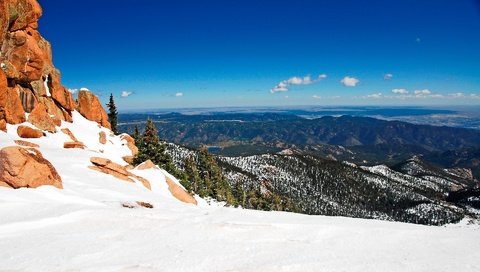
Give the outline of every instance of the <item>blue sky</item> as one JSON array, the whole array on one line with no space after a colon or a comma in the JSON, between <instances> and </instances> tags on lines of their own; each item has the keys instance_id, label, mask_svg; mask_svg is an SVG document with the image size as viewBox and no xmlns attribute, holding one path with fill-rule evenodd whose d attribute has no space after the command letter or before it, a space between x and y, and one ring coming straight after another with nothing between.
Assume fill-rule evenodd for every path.
<instances>
[{"instance_id":1,"label":"blue sky","mask_svg":"<svg viewBox=\"0 0 480 272\"><path fill-rule=\"evenodd\" d=\"M70 0L66 1L39 0L45 12L40 22L40 31L52 43L54 63L61 71L63 84L72 90L86 87L100 95L104 101L113 93L120 111L134 109L227 106L343 105L443 105L480 104L480 2L475 0L430 1L408 0L348 1L344 0L314 1L255 1L251 0L231 1L93 0Z\"/></svg>"}]
</instances>

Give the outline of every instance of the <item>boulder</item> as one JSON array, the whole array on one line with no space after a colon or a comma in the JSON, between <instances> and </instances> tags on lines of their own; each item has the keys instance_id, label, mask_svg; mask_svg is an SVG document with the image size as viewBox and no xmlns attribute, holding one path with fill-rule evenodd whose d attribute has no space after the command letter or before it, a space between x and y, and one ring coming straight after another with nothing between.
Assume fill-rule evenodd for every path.
<instances>
[{"instance_id":1,"label":"boulder","mask_svg":"<svg viewBox=\"0 0 480 272\"><path fill-rule=\"evenodd\" d=\"M56 132L56 126L55 121L51 118L43 104L37 104L37 105L33 110L28 117L28 122L29 122L38 128L42 130L45 130L51 132Z\"/></svg>"},{"instance_id":2,"label":"boulder","mask_svg":"<svg viewBox=\"0 0 480 272\"><path fill-rule=\"evenodd\" d=\"M124 167L107 159L98 157L92 157L90 160L93 165L94 163L94 165L114 171L125 176L127 176L131 175Z\"/></svg>"},{"instance_id":3,"label":"boulder","mask_svg":"<svg viewBox=\"0 0 480 272\"><path fill-rule=\"evenodd\" d=\"M25 126L22 125L17 128L17 134L22 138L39 138L45 135L44 134L41 130L40 130Z\"/></svg>"},{"instance_id":4,"label":"boulder","mask_svg":"<svg viewBox=\"0 0 480 272\"><path fill-rule=\"evenodd\" d=\"M22 140L14 140L15 143L22 146L37 148L40 146L38 145L37 144Z\"/></svg>"},{"instance_id":5,"label":"boulder","mask_svg":"<svg viewBox=\"0 0 480 272\"><path fill-rule=\"evenodd\" d=\"M106 133L102 131L100 132L99 133L99 142L102 144L106 144L107 140L106 142Z\"/></svg>"},{"instance_id":6,"label":"boulder","mask_svg":"<svg viewBox=\"0 0 480 272\"><path fill-rule=\"evenodd\" d=\"M66 149L72 149L76 148L80 149L84 149L85 147L84 143L76 141L73 141L69 142L64 142L64 146L62 146Z\"/></svg>"},{"instance_id":7,"label":"boulder","mask_svg":"<svg viewBox=\"0 0 480 272\"><path fill-rule=\"evenodd\" d=\"M0 91L0 119L5 119L6 122L10 124L17 124L21 123L25 121L25 113L21 101L19 97L19 92L18 88L7 88Z\"/></svg>"},{"instance_id":8,"label":"boulder","mask_svg":"<svg viewBox=\"0 0 480 272\"><path fill-rule=\"evenodd\" d=\"M7 184L13 188L20 188L24 187L31 188L35 188L44 185L50 185L62 189L62 181L56 170L50 162L44 158L40 152L35 149L31 148L28 149L16 146L11 146L0 149L0 180Z\"/></svg>"},{"instance_id":9,"label":"boulder","mask_svg":"<svg viewBox=\"0 0 480 272\"><path fill-rule=\"evenodd\" d=\"M134 183L134 180L133 180L127 176L107 168L97 166L93 165L94 166L90 166L87 168L94 170L107 174L114 176L114 177L125 181Z\"/></svg>"},{"instance_id":10,"label":"boulder","mask_svg":"<svg viewBox=\"0 0 480 272\"><path fill-rule=\"evenodd\" d=\"M90 159L91 163L97 166L104 166L112 162L108 159L99 157L91 157Z\"/></svg>"},{"instance_id":11,"label":"boulder","mask_svg":"<svg viewBox=\"0 0 480 272\"><path fill-rule=\"evenodd\" d=\"M168 187L169 190L174 197L183 202L192 204L197 205L197 203L196 199L192 196L185 190L177 184L167 176L165 176Z\"/></svg>"},{"instance_id":12,"label":"boulder","mask_svg":"<svg viewBox=\"0 0 480 272\"><path fill-rule=\"evenodd\" d=\"M142 183L147 189L151 190L151 186L150 182L146 179L129 172L126 168L130 166L122 166L116 163L115 163L108 159L99 157L92 157L90 160L93 166L89 166L90 169L98 171L107 174L111 175L119 179L130 182L134 182L136 180Z\"/></svg>"},{"instance_id":13,"label":"boulder","mask_svg":"<svg viewBox=\"0 0 480 272\"><path fill-rule=\"evenodd\" d=\"M78 100L77 109L79 113L87 119L96 122L102 126L110 129L111 126L108 120L108 116L97 97L89 91L85 90L80 90L78 93Z\"/></svg>"},{"instance_id":14,"label":"boulder","mask_svg":"<svg viewBox=\"0 0 480 272\"><path fill-rule=\"evenodd\" d=\"M122 140L126 141L127 145L127 147L131 150L132 154L132 156L137 156L139 151L135 144L135 140L129 135L125 133L120 136Z\"/></svg>"}]
</instances>

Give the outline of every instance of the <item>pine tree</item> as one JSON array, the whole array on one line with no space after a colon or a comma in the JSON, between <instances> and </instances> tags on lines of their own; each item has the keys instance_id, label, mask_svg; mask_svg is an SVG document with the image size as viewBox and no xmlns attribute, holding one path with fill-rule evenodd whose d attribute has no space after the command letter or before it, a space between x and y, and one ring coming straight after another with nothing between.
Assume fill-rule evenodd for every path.
<instances>
[{"instance_id":1,"label":"pine tree","mask_svg":"<svg viewBox=\"0 0 480 272\"><path fill-rule=\"evenodd\" d=\"M209 196L216 199L220 201L224 201L230 205L236 205L237 202L232 192L232 188L228 183L220 167L214 157L214 156L209 153L207 148L208 147L204 146L200 148L198 160L198 171L201 177L202 181L199 187L198 192L200 196Z\"/></svg>"},{"instance_id":2,"label":"pine tree","mask_svg":"<svg viewBox=\"0 0 480 272\"><path fill-rule=\"evenodd\" d=\"M133 135L134 141L135 139L135 145L138 146L136 147L141 146L141 141L142 139L137 125L135 125Z\"/></svg>"},{"instance_id":3,"label":"pine tree","mask_svg":"<svg viewBox=\"0 0 480 272\"><path fill-rule=\"evenodd\" d=\"M143 133L142 137L139 137L139 152L134 161L135 164L139 164L149 159L155 164L175 175L177 171L170 156L166 151L165 143L161 142L158 136L157 130L152 120L148 119L147 122L144 133Z\"/></svg>"},{"instance_id":4,"label":"pine tree","mask_svg":"<svg viewBox=\"0 0 480 272\"><path fill-rule=\"evenodd\" d=\"M109 111L108 115L109 121L111 125L111 129L114 134L118 134L117 127L117 122L118 114L115 103L114 104L113 94L110 94L109 104L108 102L106 105L107 106Z\"/></svg>"},{"instance_id":5,"label":"pine tree","mask_svg":"<svg viewBox=\"0 0 480 272\"><path fill-rule=\"evenodd\" d=\"M196 162L193 157L194 156L188 156L184 161L184 166L186 178L189 182L191 184L190 187L193 192L199 192L199 189L202 183L202 181L199 173L197 167Z\"/></svg>"}]
</instances>

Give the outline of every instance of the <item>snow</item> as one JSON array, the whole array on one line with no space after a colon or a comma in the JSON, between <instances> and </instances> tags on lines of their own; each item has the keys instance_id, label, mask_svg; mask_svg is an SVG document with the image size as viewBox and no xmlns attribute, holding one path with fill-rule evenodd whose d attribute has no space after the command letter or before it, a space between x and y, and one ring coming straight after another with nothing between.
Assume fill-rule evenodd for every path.
<instances>
[{"instance_id":1,"label":"snow","mask_svg":"<svg viewBox=\"0 0 480 272\"><path fill-rule=\"evenodd\" d=\"M51 96L50 90L48 84L49 75L47 75L44 81L44 85L46 92L46 96L49 97Z\"/></svg>"},{"instance_id":2,"label":"snow","mask_svg":"<svg viewBox=\"0 0 480 272\"><path fill-rule=\"evenodd\" d=\"M0 271L480 271L480 225L465 222L441 227L435 227L384 221L322 216L311 216L280 212L265 212L223 207L219 205L209 205L207 201L196 196L199 206L178 202L169 192L165 180L166 173L159 169L140 170L136 169L130 171L151 181L152 191L137 183L124 182L105 174L88 169L91 156L104 157L123 164L121 157L130 154L125 142L105 129L73 112L74 124L62 122L62 128L69 128L78 139L86 144L86 149L63 149L63 142L70 140L61 131L38 139L25 139L39 145L43 156L51 162L62 177L64 190L46 186L35 189L22 189L14 190L0 187ZM15 144L17 126L8 125L8 133L0 132L0 148ZM143 201L154 205L153 210L141 207L123 208L122 204ZM98 142L98 134L101 130L107 134L107 144L103 145Z\"/></svg>"}]
</instances>

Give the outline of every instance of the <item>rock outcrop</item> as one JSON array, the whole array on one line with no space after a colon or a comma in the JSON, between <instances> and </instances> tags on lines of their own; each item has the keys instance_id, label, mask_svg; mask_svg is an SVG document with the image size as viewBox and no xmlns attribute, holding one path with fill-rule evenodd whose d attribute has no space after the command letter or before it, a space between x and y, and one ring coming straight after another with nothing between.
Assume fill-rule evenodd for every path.
<instances>
[{"instance_id":1,"label":"rock outcrop","mask_svg":"<svg viewBox=\"0 0 480 272\"><path fill-rule=\"evenodd\" d=\"M0 123L18 124L25 121L25 113L35 112L36 116L39 111L45 117L44 110L51 120L39 122L39 118L28 120L40 129L55 132L52 123L57 126L61 125L61 120L72 122L71 112L76 108L72 95L61 83L60 72L53 66L52 59L51 46L41 35L38 30L38 21L42 14L42 9L36 0L0 0L0 7ZM96 121L103 126L110 128L107 115L96 97L90 93L87 101L92 101L92 106L82 105L82 114L88 119ZM43 105L43 109L36 111L39 105Z\"/></svg>"},{"instance_id":2,"label":"rock outcrop","mask_svg":"<svg viewBox=\"0 0 480 272\"><path fill-rule=\"evenodd\" d=\"M109 159L98 157L92 157L90 160L93 166L89 166L90 169L102 172L113 176L119 179L129 182L135 182L134 179L135 179L142 183L147 189L151 190L151 185L149 181L128 171L127 172L127 168L111 161Z\"/></svg>"},{"instance_id":3,"label":"rock outcrop","mask_svg":"<svg viewBox=\"0 0 480 272\"><path fill-rule=\"evenodd\" d=\"M33 110L28 117L28 122L29 122L38 128L42 130L45 130L51 132L56 132L56 125L55 121L51 118L43 104L37 104L35 108Z\"/></svg>"},{"instance_id":4,"label":"rock outcrop","mask_svg":"<svg viewBox=\"0 0 480 272\"><path fill-rule=\"evenodd\" d=\"M168 187L169 190L174 197L183 202L192 204L197 205L197 203L196 199L192 196L185 190L177 184L167 176L165 176Z\"/></svg>"},{"instance_id":5,"label":"rock outcrop","mask_svg":"<svg viewBox=\"0 0 480 272\"><path fill-rule=\"evenodd\" d=\"M62 188L62 181L56 170L49 161L45 159L39 151L33 148L26 148L15 146L11 146L0 149L0 182L5 184L12 188L20 188L24 187L31 188L35 188L44 185L50 185L58 188Z\"/></svg>"},{"instance_id":6,"label":"rock outcrop","mask_svg":"<svg viewBox=\"0 0 480 272\"><path fill-rule=\"evenodd\" d=\"M127 147L131 150L132 154L133 158L134 157L138 154L139 151L138 148L135 144L135 140L129 135L124 133L124 134L121 135L121 139L127 142Z\"/></svg>"},{"instance_id":7,"label":"rock outcrop","mask_svg":"<svg viewBox=\"0 0 480 272\"><path fill-rule=\"evenodd\" d=\"M83 116L89 120L94 121L102 126L110 129L111 126L108 120L108 116L97 97L91 92L87 90L80 90L78 93L78 99L77 109Z\"/></svg>"}]
</instances>

